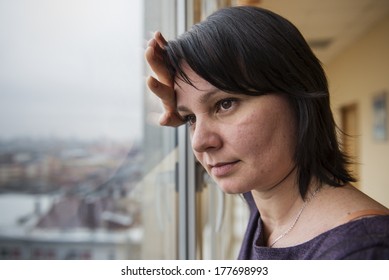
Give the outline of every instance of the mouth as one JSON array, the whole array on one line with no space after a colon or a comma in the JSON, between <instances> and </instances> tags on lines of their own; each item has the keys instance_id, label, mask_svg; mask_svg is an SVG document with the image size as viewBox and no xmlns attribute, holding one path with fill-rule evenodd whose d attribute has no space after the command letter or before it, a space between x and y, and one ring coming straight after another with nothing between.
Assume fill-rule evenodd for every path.
<instances>
[{"instance_id":1,"label":"mouth","mask_svg":"<svg viewBox=\"0 0 389 280\"><path fill-rule=\"evenodd\" d=\"M239 161L238 159L237 161L229 162L221 162L214 165L208 165L210 170L210 173L215 177L221 177L229 175L233 170Z\"/></svg>"}]
</instances>

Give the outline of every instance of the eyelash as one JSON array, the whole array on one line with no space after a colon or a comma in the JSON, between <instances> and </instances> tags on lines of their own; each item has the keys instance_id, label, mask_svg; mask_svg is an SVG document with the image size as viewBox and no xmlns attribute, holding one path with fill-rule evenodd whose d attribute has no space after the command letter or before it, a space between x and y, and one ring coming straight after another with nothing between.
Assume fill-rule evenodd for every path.
<instances>
[{"instance_id":1,"label":"eyelash","mask_svg":"<svg viewBox=\"0 0 389 280\"><path fill-rule=\"evenodd\" d=\"M195 124L195 120L194 122L193 119L196 120L196 116L192 114L190 115L184 116L183 118L184 122L190 126L194 125Z\"/></svg>"},{"instance_id":2,"label":"eyelash","mask_svg":"<svg viewBox=\"0 0 389 280\"><path fill-rule=\"evenodd\" d=\"M218 113L219 111L220 110L229 110L233 105L233 103L237 101L237 99L231 98L225 98L227 99L223 99L219 101L215 104L215 106L217 110ZM229 102L229 108L225 109L226 108L222 108L222 106L224 102Z\"/></svg>"},{"instance_id":3,"label":"eyelash","mask_svg":"<svg viewBox=\"0 0 389 280\"><path fill-rule=\"evenodd\" d=\"M236 98L226 98L218 101L215 105L215 109L216 113L220 112L222 110L226 111L230 109L234 104L234 103L238 101ZM183 116L183 118L184 122L188 124L190 126L194 125L196 121L196 116L193 114L189 114L191 115ZM227 108L222 108L224 102L229 102L229 107Z\"/></svg>"}]
</instances>

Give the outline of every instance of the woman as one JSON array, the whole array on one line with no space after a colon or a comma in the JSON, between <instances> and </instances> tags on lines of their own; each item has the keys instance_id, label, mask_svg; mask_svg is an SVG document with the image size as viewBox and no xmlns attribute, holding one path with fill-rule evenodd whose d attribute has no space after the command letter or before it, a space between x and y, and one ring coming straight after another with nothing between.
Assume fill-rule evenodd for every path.
<instances>
[{"instance_id":1,"label":"woman","mask_svg":"<svg viewBox=\"0 0 389 280\"><path fill-rule=\"evenodd\" d=\"M330 107L328 86L324 71L299 31L287 20L267 10L251 7L235 7L219 10L175 40L166 42L160 33L156 33L145 53L146 59L159 78L149 77L147 82L150 89L161 99L165 112L160 121L161 125L176 127L187 122L190 128L192 148L196 157L224 192L243 194L251 210L250 218L239 256L240 259L389 259L389 210L353 187L350 183L355 181L346 168L349 160L340 149L337 139L336 128Z\"/></svg>"}]
</instances>

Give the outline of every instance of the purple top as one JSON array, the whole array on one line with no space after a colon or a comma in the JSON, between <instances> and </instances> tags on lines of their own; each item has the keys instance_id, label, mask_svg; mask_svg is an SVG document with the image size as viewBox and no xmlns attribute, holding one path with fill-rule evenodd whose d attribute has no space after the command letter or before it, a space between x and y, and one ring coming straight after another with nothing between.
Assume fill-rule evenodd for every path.
<instances>
[{"instance_id":1,"label":"purple top","mask_svg":"<svg viewBox=\"0 0 389 280\"><path fill-rule=\"evenodd\" d=\"M321 234L306 242L295 246L283 248L268 248L264 243L262 229L262 223L251 193L246 193L244 196L250 208L250 217L238 259L277 260L283 260L324 259L328 260L333 259L389 259L389 216L376 216L368 218L359 219L339 226Z\"/></svg>"}]
</instances>

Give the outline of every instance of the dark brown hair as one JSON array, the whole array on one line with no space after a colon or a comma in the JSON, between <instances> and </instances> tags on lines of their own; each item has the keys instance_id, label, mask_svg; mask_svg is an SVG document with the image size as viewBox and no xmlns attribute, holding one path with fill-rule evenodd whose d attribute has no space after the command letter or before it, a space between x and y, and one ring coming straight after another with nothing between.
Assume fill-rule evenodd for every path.
<instances>
[{"instance_id":1,"label":"dark brown hair","mask_svg":"<svg viewBox=\"0 0 389 280\"><path fill-rule=\"evenodd\" d=\"M297 122L297 144L294 157L298 174L298 182L301 195L304 197L313 176L321 182L334 186L342 186L347 182L356 181L347 170L348 158L341 150L337 138L337 130L331 110L327 79L320 63L297 28L286 19L270 11L254 7L231 7L216 11L205 20L194 26L175 40L169 41L166 47L167 55L166 59L173 77L178 77L191 84L182 67L184 61L201 77L216 87L227 92L254 95L281 93L287 97L295 113Z\"/></svg>"}]
</instances>

